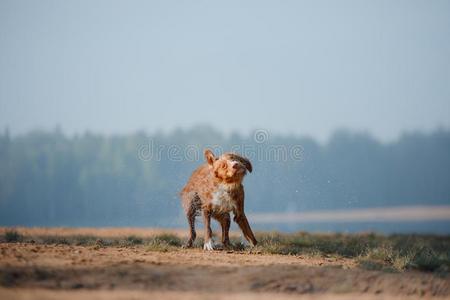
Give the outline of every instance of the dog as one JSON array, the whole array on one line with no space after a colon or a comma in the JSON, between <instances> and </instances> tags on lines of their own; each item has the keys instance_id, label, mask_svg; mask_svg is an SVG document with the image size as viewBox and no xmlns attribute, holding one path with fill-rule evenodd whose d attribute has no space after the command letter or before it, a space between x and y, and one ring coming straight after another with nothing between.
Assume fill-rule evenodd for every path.
<instances>
[{"instance_id":1,"label":"dog","mask_svg":"<svg viewBox=\"0 0 450 300\"><path fill-rule=\"evenodd\" d=\"M204 152L206 163L202 165L193 172L189 180L180 193L182 204L186 214L190 229L190 235L188 240L184 247L188 248L192 247L196 237L195 224L195 218L202 213L205 230L204 246L203 250L214 250L214 244L212 239L211 218L215 219L220 223L222 230L222 243L225 248L230 246L229 236L230 220L230 212L233 212L234 217L233 219L239 226L242 231L245 238L254 247L257 243L244 212L244 194L243 179L247 172L252 172L252 165L248 159L233 153L226 153L216 158L211 150L207 149Z\"/></svg>"}]
</instances>

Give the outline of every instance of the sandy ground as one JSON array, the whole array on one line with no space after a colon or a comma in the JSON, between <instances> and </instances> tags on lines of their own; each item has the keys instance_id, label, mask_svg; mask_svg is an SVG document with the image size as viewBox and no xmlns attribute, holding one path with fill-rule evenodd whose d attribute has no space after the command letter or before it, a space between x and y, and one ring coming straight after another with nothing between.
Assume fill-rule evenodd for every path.
<instances>
[{"instance_id":1,"label":"sandy ground","mask_svg":"<svg viewBox=\"0 0 450 300\"><path fill-rule=\"evenodd\" d=\"M127 247L108 247L28 244L22 243L0 243L0 299L199 299L291 299L295 298L312 299L441 299L450 299L450 279L440 277L434 274L412 271L401 273L393 273L363 270L351 259L328 257L312 257L252 254L245 252L217 251L207 252L197 249L158 252L148 251L145 246ZM104 235L93 229L85 229L89 234ZM69 234L67 229L60 234ZM112 234L119 234L110 228ZM47 233L55 234L56 229ZM140 232L145 235L151 232Z\"/></svg>"}]
</instances>

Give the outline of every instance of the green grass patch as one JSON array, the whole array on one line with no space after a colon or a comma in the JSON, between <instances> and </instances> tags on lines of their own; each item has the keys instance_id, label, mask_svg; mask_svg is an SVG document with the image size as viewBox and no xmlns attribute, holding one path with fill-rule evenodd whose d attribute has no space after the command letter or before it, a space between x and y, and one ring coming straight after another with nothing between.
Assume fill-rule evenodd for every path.
<instances>
[{"instance_id":1,"label":"green grass patch","mask_svg":"<svg viewBox=\"0 0 450 300\"><path fill-rule=\"evenodd\" d=\"M13 230L7 230L3 235L2 241L3 240L8 243L12 243L19 242L23 241L24 237L20 233L15 230L11 229Z\"/></svg>"}]
</instances>

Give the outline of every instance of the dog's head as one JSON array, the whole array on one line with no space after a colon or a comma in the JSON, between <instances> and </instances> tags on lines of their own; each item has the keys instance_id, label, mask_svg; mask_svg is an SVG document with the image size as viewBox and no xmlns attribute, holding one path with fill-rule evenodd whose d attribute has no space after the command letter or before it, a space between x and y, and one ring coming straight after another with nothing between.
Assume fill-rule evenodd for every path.
<instances>
[{"instance_id":1,"label":"dog's head","mask_svg":"<svg viewBox=\"0 0 450 300\"><path fill-rule=\"evenodd\" d=\"M244 176L246 175L247 171L252 172L252 165L248 159L236 154L232 153L226 153L218 157L215 157L212 151L207 148L204 152L205 158L215 177L219 180L226 183L238 183L242 182Z\"/></svg>"}]
</instances>

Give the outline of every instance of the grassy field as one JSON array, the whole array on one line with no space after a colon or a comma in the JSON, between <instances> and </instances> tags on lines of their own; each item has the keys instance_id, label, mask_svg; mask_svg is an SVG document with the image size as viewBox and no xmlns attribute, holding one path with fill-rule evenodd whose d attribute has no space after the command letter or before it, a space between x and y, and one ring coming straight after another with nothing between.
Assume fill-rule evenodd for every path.
<instances>
[{"instance_id":1,"label":"grassy field","mask_svg":"<svg viewBox=\"0 0 450 300\"><path fill-rule=\"evenodd\" d=\"M274 232L256 233L259 246L252 248L246 247L237 236L237 234L232 234L232 247L225 250L232 251L245 252L251 254L275 254L314 257L337 257L354 258L357 262L358 266L363 268L399 272L406 270L430 271L445 274L450 271L450 236L420 235L392 235L388 236L371 233L351 234L312 234L303 232L288 234ZM0 237L0 242L13 243L20 242L25 243L70 245L104 247L116 247L139 246L144 248L148 251L175 251L183 245L182 231L153 232L148 235L130 234L125 236L117 235L98 236L90 234L44 234L40 233L24 234L14 229L2 229ZM194 247L201 249L203 242L202 238L198 238Z\"/></svg>"},{"instance_id":2,"label":"grassy field","mask_svg":"<svg viewBox=\"0 0 450 300\"><path fill-rule=\"evenodd\" d=\"M142 292L161 293L175 297L200 294L207 298L214 283L207 283L212 279L224 282L215 288L221 296L231 289L237 297L252 298L253 293L274 293L288 297L298 294L307 295L337 296L343 294L353 294L373 296L383 293L385 297L415 296L450 297L450 237L427 235L393 235L387 236L369 233L353 234L312 234L303 232L288 234L273 232L257 232L258 246L251 249L242 244L237 233L231 234L233 247L208 253L201 250L202 240L198 238L194 249L181 249L187 233L181 230L141 229L90 229L0 228L0 295L16 292L15 297L26 296L30 289L37 289L42 293L69 291L101 291L137 289ZM229 285L234 279L233 272L242 277L239 284ZM187 284L191 280L187 270L195 269L196 280ZM86 281L80 280L80 275L90 279ZM143 268L141 273L136 273L136 269ZM142 284L136 287L134 280ZM55 294L56 299L62 294ZM154 277L147 275L155 273Z\"/></svg>"}]
</instances>

